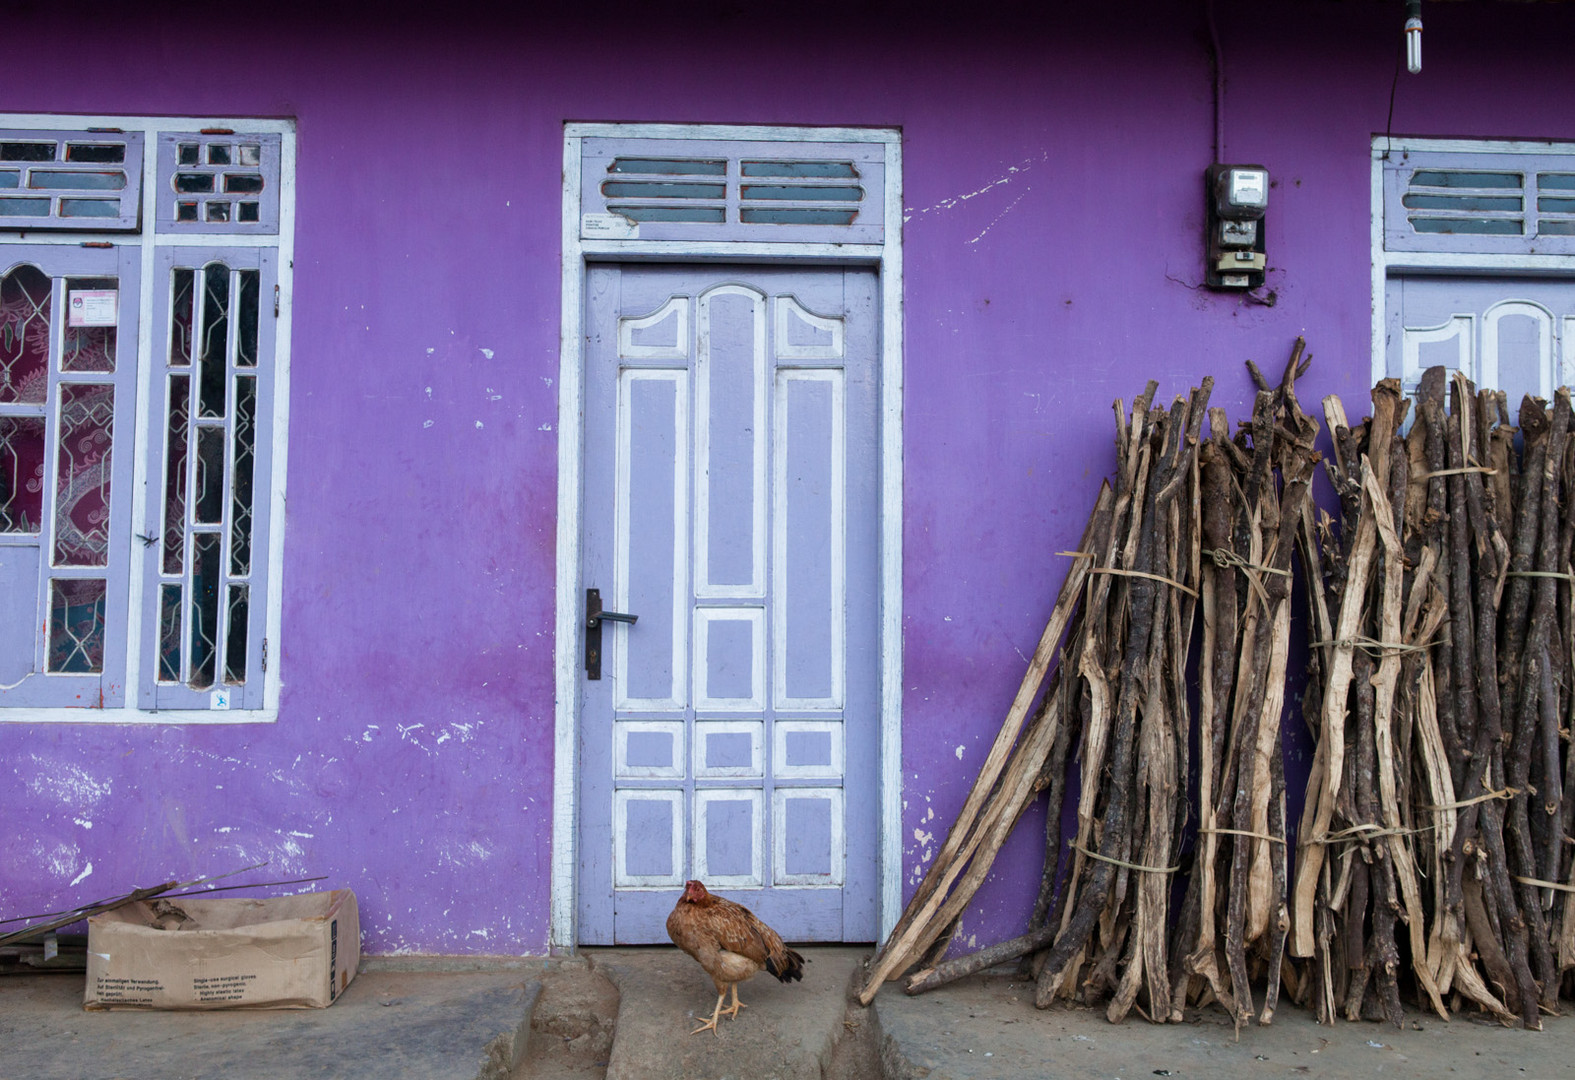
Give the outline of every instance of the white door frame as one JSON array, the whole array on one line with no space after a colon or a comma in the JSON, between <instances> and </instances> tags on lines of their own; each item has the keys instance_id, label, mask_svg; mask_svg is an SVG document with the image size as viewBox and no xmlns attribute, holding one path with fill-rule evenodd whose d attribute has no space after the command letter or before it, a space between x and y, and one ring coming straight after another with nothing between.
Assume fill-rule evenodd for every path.
<instances>
[{"instance_id":1,"label":"white door frame","mask_svg":"<svg viewBox=\"0 0 1575 1080\"><path fill-rule=\"evenodd\" d=\"M879 933L883 940L895 924L901 905L902 511L902 269L901 134L895 129L568 123L564 137L558 440L558 504L556 573L554 794L551 869L551 948L572 951L577 945L578 791L578 728L583 674L582 491L584 400L584 288L587 263L597 261L738 261L772 263L792 261L876 267L881 285L879 506L879 771L878 775ZM581 142L594 137L812 142L859 142L885 145L882 244L617 240L581 239Z\"/></svg>"}]
</instances>

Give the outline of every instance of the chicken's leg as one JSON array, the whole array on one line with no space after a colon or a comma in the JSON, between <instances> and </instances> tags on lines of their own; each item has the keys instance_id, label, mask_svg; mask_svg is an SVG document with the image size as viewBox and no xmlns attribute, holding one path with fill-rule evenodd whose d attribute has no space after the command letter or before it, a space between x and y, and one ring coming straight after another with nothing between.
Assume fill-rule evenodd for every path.
<instances>
[{"instance_id":1,"label":"chicken's leg","mask_svg":"<svg viewBox=\"0 0 1575 1080\"><path fill-rule=\"evenodd\" d=\"M718 1018L722 1009L723 1002L727 996L725 988L719 992L718 999L712 1017L704 1024L690 1033L692 1035L708 1029L719 1037L717 1026ZM733 990L736 998L736 983Z\"/></svg>"},{"instance_id":2,"label":"chicken's leg","mask_svg":"<svg viewBox=\"0 0 1575 1080\"><path fill-rule=\"evenodd\" d=\"M736 1019L737 1014L740 1009L748 1006L741 1002L738 997L737 990L737 983L731 984L732 1003L727 1009L721 1010L723 1014Z\"/></svg>"}]
</instances>

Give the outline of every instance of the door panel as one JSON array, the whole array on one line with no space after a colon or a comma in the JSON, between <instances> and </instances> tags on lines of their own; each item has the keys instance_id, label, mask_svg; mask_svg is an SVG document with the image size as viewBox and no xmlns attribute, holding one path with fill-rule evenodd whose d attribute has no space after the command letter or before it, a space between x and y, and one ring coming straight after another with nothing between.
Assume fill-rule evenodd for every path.
<instances>
[{"instance_id":1,"label":"door panel","mask_svg":"<svg viewBox=\"0 0 1575 1080\"><path fill-rule=\"evenodd\" d=\"M1464 371L1479 387L1505 390L1511 412L1516 415L1524 394L1550 399L1555 388L1575 380L1575 355L1571 355L1567 326L1575 320L1575 283L1555 280L1476 277L1399 277L1389 280L1387 302L1388 374L1400 378L1407 389L1414 389L1426 368L1439 365Z\"/></svg>"},{"instance_id":2,"label":"door panel","mask_svg":"<svg viewBox=\"0 0 1575 1080\"><path fill-rule=\"evenodd\" d=\"M876 277L868 270L719 267L594 266L587 278L584 585L601 590L610 611L636 614L637 624L603 622L604 679L585 681L581 719L579 920L582 943L665 942L665 919L689 877L748 905L791 940L872 940L876 932L877 566Z\"/></svg>"}]
</instances>

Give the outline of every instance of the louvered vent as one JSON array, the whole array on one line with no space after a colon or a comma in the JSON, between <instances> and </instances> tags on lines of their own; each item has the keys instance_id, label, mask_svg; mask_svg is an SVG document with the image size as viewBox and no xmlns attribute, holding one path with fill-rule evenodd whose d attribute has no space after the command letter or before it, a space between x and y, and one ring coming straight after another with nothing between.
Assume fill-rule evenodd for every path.
<instances>
[{"instance_id":1,"label":"louvered vent","mask_svg":"<svg viewBox=\"0 0 1575 1080\"><path fill-rule=\"evenodd\" d=\"M1575 156L1546 154L1417 152L1386 165L1386 247L1390 250L1509 252L1575 254Z\"/></svg>"},{"instance_id":2,"label":"louvered vent","mask_svg":"<svg viewBox=\"0 0 1575 1080\"><path fill-rule=\"evenodd\" d=\"M852 144L587 139L582 168L586 220L582 235L653 239L710 239L879 242L881 234L883 151L879 146Z\"/></svg>"},{"instance_id":3,"label":"louvered vent","mask_svg":"<svg viewBox=\"0 0 1575 1080\"><path fill-rule=\"evenodd\" d=\"M0 130L0 230L64 230L135 231L139 226L142 149L142 134L119 132Z\"/></svg>"},{"instance_id":4,"label":"louvered vent","mask_svg":"<svg viewBox=\"0 0 1575 1080\"><path fill-rule=\"evenodd\" d=\"M1468 233L1490 235L1525 235L1523 173L1419 169L1412 173L1409 186L1402 200L1411 228L1419 233Z\"/></svg>"}]
</instances>

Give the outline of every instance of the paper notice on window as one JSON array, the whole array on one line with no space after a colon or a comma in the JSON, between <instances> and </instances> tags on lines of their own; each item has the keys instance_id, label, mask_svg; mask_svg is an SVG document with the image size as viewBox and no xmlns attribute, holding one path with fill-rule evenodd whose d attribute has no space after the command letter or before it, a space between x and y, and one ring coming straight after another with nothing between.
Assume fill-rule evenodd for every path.
<instances>
[{"instance_id":1,"label":"paper notice on window","mask_svg":"<svg viewBox=\"0 0 1575 1080\"><path fill-rule=\"evenodd\" d=\"M639 235L639 225L623 215L610 213L587 213L582 215L582 239L637 239Z\"/></svg>"},{"instance_id":2,"label":"paper notice on window","mask_svg":"<svg viewBox=\"0 0 1575 1080\"><path fill-rule=\"evenodd\" d=\"M68 294L68 327L111 327L117 325L118 290L71 290Z\"/></svg>"}]
</instances>

